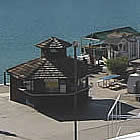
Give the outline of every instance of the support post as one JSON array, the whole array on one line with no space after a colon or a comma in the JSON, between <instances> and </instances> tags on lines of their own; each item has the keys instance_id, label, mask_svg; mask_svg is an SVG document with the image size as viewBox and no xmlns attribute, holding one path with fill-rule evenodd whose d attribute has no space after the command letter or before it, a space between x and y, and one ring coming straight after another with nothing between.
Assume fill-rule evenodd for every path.
<instances>
[{"instance_id":1,"label":"support post","mask_svg":"<svg viewBox=\"0 0 140 140\"><path fill-rule=\"evenodd\" d=\"M4 72L4 85L6 85L6 72Z\"/></svg>"},{"instance_id":2,"label":"support post","mask_svg":"<svg viewBox=\"0 0 140 140\"><path fill-rule=\"evenodd\" d=\"M74 78L75 88L74 103L74 140L78 140L77 124L77 60L76 49L78 45L79 44L75 41L73 42L74 50Z\"/></svg>"}]
</instances>

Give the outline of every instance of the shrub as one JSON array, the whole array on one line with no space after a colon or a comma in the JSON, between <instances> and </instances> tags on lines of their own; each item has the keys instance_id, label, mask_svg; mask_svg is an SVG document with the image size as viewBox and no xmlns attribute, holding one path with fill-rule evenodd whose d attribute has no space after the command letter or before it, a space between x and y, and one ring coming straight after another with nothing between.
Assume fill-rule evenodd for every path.
<instances>
[{"instance_id":1,"label":"shrub","mask_svg":"<svg viewBox=\"0 0 140 140\"><path fill-rule=\"evenodd\" d=\"M128 64L128 58L126 57L117 57L119 58L112 59L108 59L107 62L107 66L108 70L112 72L113 74L117 74L121 75L124 74L127 68Z\"/></svg>"}]
</instances>

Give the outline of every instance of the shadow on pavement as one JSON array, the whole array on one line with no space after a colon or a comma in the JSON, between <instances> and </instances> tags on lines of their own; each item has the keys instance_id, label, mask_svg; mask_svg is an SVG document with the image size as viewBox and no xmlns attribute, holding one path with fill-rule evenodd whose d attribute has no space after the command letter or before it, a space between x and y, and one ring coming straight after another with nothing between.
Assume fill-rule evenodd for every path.
<instances>
[{"instance_id":1,"label":"shadow on pavement","mask_svg":"<svg viewBox=\"0 0 140 140\"><path fill-rule=\"evenodd\" d=\"M77 107L76 115L75 115L74 110L75 109L71 106L72 107L67 107L67 103L63 104L55 104L55 106L49 105L47 105L38 110L41 113L58 121L74 121L76 116L76 119L79 121L97 120L105 120L107 119L107 115L114 102L114 100L110 99L90 99L84 104L79 104ZM123 103L121 103L122 113L122 115L131 115L128 112L132 110L136 109L136 108L127 104Z\"/></svg>"},{"instance_id":2,"label":"shadow on pavement","mask_svg":"<svg viewBox=\"0 0 140 140\"><path fill-rule=\"evenodd\" d=\"M21 136L19 136L14 133L9 132L5 131L1 131L0 129L0 135L5 135L5 136L18 138L25 140L32 140Z\"/></svg>"},{"instance_id":3,"label":"shadow on pavement","mask_svg":"<svg viewBox=\"0 0 140 140\"><path fill-rule=\"evenodd\" d=\"M0 131L0 135L1 134L8 136L17 137L17 135L13 133L5 131Z\"/></svg>"}]
</instances>

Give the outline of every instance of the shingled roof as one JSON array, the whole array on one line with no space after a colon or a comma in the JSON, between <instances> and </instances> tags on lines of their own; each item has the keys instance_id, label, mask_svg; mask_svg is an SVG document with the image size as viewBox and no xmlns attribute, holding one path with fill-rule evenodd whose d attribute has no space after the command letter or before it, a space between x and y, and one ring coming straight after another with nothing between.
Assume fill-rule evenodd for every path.
<instances>
[{"instance_id":1,"label":"shingled roof","mask_svg":"<svg viewBox=\"0 0 140 140\"><path fill-rule=\"evenodd\" d=\"M85 38L89 39L89 38L93 39L97 39L104 40L111 38L122 37L120 36L125 34L126 35L139 35L139 33L134 29L130 27L121 27L123 28L118 28L110 30L99 32L92 33L89 35L85 36Z\"/></svg>"},{"instance_id":2,"label":"shingled roof","mask_svg":"<svg viewBox=\"0 0 140 140\"><path fill-rule=\"evenodd\" d=\"M63 78L74 77L74 60L73 58L55 59L52 60L48 58L38 58L33 60L32 60L22 64L18 65L15 67L9 69L6 71L17 78L26 79L35 79L52 78ZM77 61L77 65L78 77L82 77L86 76L87 72L87 65L82 62L78 60Z\"/></svg>"},{"instance_id":3,"label":"shingled roof","mask_svg":"<svg viewBox=\"0 0 140 140\"><path fill-rule=\"evenodd\" d=\"M113 39L108 39L104 41L104 44L112 44L116 45L119 44L122 39L123 38L111 38Z\"/></svg>"},{"instance_id":4,"label":"shingled roof","mask_svg":"<svg viewBox=\"0 0 140 140\"><path fill-rule=\"evenodd\" d=\"M50 37L49 39L44 41L40 43L35 45L36 47L43 48L61 48L70 47L72 44L63 40L59 39L55 37Z\"/></svg>"},{"instance_id":5,"label":"shingled roof","mask_svg":"<svg viewBox=\"0 0 140 140\"><path fill-rule=\"evenodd\" d=\"M136 42L137 41L134 35L128 35L130 36L126 36L115 38L106 39L104 42L104 44L112 44L117 45L122 41L120 40L124 39L130 42Z\"/></svg>"},{"instance_id":6,"label":"shingled roof","mask_svg":"<svg viewBox=\"0 0 140 140\"><path fill-rule=\"evenodd\" d=\"M41 58L36 58L38 59L31 60L27 62L16 66L8 69L7 72L13 75L17 78L25 78L29 76L38 68L43 65L44 61L41 60Z\"/></svg>"}]
</instances>

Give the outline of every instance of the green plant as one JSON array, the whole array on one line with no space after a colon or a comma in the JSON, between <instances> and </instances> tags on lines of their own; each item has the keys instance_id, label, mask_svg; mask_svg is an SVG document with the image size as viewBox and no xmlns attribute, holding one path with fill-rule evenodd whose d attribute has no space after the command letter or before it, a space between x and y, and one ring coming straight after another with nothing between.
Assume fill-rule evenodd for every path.
<instances>
[{"instance_id":1,"label":"green plant","mask_svg":"<svg viewBox=\"0 0 140 140\"><path fill-rule=\"evenodd\" d=\"M112 59L108 59L107 62L107 66L108 70L112 72L113 74L117 74L121 75L124 74L127 68L128 64L128 58L126 57L117 57L119 58Z\"/></svg>"}]
</instances>

